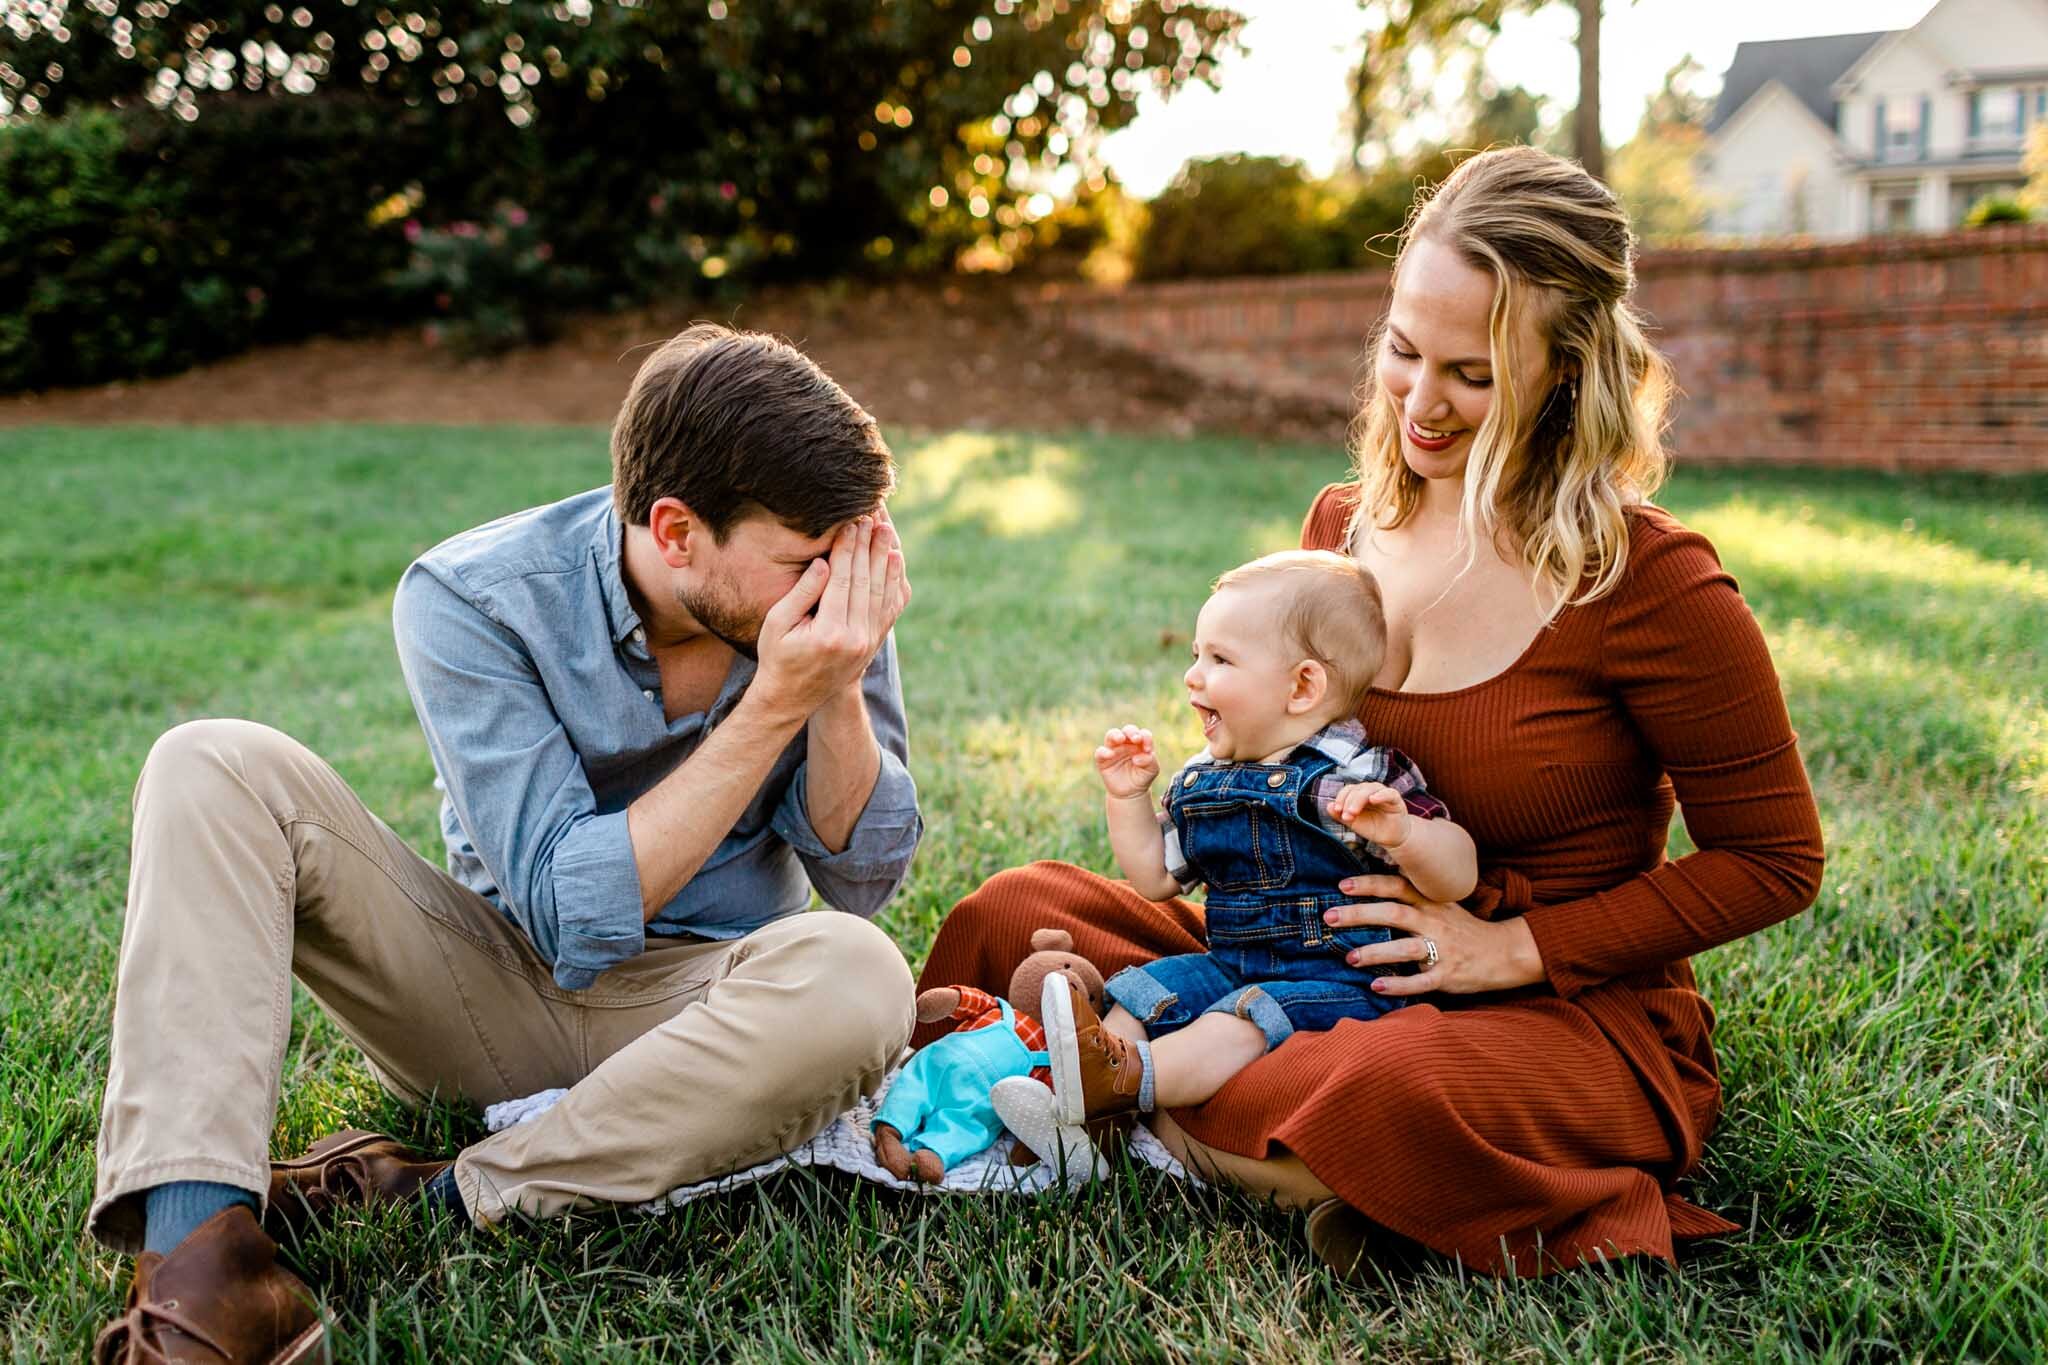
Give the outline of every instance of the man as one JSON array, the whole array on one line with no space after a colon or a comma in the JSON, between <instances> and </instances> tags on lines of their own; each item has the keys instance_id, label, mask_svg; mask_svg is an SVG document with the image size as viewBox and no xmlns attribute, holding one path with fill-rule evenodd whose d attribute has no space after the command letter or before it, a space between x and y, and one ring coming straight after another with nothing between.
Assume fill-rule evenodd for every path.
<instances>
[{"instance_id":1,"label":"man","mask_svg":"<svg viewBox=\"0 0 2048 1365\"><path fill-rule=\"evenodd\" d=\"M101 1335L109 1358L289 1361L319 1349L322 1327L304 1286L275 1262L273 1233L351 1201L422 1200L487 1226L514 1212L550 1216L598 1202L632 1202L763 1160L811 1137L880 1080L914 1025L912 981L899 949L867 921L900 886L920 833L891 628L910 597L900 546L881 504L893 483L892 459L871 418L809 360L777 339L700 324L662 346L637 374L612 434L614 484L460 534L421 557L401 579L394 610L400 661L442 786L446 872L413 854L314 753L248 721L194 721L158 740L135 791L133 855L91 1230L114 1248L141 1252L127 1311ZM494 1101L560 1086L570 1093L550 1112L437 1162L373 1133L339 1133L294 1162L267 1162L296 973L396 1095ZM803 914L813 886L840 913Z\"/></svg>"}]
</instances>

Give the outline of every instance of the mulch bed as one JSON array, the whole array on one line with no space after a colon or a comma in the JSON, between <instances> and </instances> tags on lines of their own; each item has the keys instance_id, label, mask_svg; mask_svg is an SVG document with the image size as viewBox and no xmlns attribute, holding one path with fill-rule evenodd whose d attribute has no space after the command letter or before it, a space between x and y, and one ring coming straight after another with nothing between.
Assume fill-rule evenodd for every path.
<instances>
[{"instance_id":1,"label":"mulch bed","mask_svg":"<svg viewBox=\"0 0 2048 1365\"><path fill-rule=\"evenodd\" d=\"M1030 286L1004 281L944 280L874 285L841 283L763 290L736 305L684 305L578 319L554 343L487 360L463 360L430 343L417 328L369 338L322 338L259 350L167 378L0 397L0 425L141 423L164 424L383 422L443 424L526 423L606 424L612 420L645 347L701 317L780 334L800 345L889 428L1245 434L1266 440L1341 441L1344 395L1327 405L1223 388L1040 322L1024 308Z\"/></svg>"}]
</instances>

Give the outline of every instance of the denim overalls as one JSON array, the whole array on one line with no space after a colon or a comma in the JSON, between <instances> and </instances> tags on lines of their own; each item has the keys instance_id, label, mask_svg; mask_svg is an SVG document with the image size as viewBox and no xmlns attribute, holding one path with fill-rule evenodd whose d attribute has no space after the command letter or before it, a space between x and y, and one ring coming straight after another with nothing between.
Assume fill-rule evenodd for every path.
<instances>
[{"instance_id":1,"label":"denim overalls","mask_svg":"<svg viewBox=\"0 0 2048 1365\"><path fill-rule=\"evenodd\" d=\"M947 1169L992 1145L1006 1128L994 1109L991 1093L996 1081L1012 1076L1028 1076L1034 1068L1051 1065L1047 1052L1029 1050L1017 1036L1011 1003L998 999L1002 1017L998 1023L947 1034L914 1053L897 1074L874 1117L874 1123L885 1123L897 1129L907 1150L933 1150Z\"/></svg>"},{"instance_id":2,"label":"denim overalls","mask_svg":"<svg viewBox=\"0 0 2048 1365\"><path fill-rule=\"evenodd\" d=\"M1190 765L1176 774L1164 800L1189 868L1206 886L1207 953L1163 958L1119 973L1107 983L1107 995L1145 1023L1153 1038L1185 1026L1204 1012L1231 1012L1259 1026L1271 1050L1298 1029L1325 1031L1343 1019L1373 1019L1405 1002L1372 992L1371 981L1398 968L1352 966L1344 960L1348 951L1394 937L1379 927L1333 928L1322 920L1327 909L1354 901L1338 888L1344 878L1384 868L1364 860L1303 812L1304 793L1338 765L1329 755L1304 745L1281 764L1209 763Z\"/></svg>"}]
</instances>

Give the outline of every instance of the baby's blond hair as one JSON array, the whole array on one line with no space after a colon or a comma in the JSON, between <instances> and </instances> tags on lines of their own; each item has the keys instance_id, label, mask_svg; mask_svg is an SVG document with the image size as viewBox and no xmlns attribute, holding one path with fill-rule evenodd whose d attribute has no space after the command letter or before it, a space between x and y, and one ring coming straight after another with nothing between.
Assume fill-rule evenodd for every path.
<instances>
[{"instance_id":1,"label":"baby's blond hair","mask_svg":"<svg viewBox=\"0 0 2048 1365\"><path fill-rule=\"evenodd\" d=\"M1282 591L1277 623L1281 638L1295 657L1313 659L1322 665L1330 678L1332 699L1342 701L1344 717L1355 715L1364 704L1385 654L1386 634L1380 590L1372 573L1353 558L1327 550L1293 550L1270 554L1231 569L1216 580L1213 591L1273 581Z\"/></svg>"}]
</instances>

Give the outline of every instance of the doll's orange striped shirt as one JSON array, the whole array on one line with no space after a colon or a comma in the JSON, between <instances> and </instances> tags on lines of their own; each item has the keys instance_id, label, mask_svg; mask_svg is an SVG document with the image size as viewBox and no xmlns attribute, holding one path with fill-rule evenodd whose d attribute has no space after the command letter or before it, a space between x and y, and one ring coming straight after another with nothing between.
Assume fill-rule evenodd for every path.
<instances>
[{"instance_id":1,"label":"doll's orange striped shirt","mask_svg":"<svg viewBox=\"0 0 2048 1365\"><path fill-rule=\"evenodd\" d=\"M972 986L956 986L962 998L950 1017L954 1020L972 1020L959 1025L956 1031L968 1031L998 1023L1001 1019L1000 1002L997 997ZM1034 1017L1016 1008L1013 1001L1014 1029L1019 1039L1030 1052L1043 1052L1046 1048L1046 1036L1042 1024ZM1049 1086L1053 1083L1049 1067L1037 1067L1032 1070L1031 1076Z\"/></svg>"}]
</instances>

